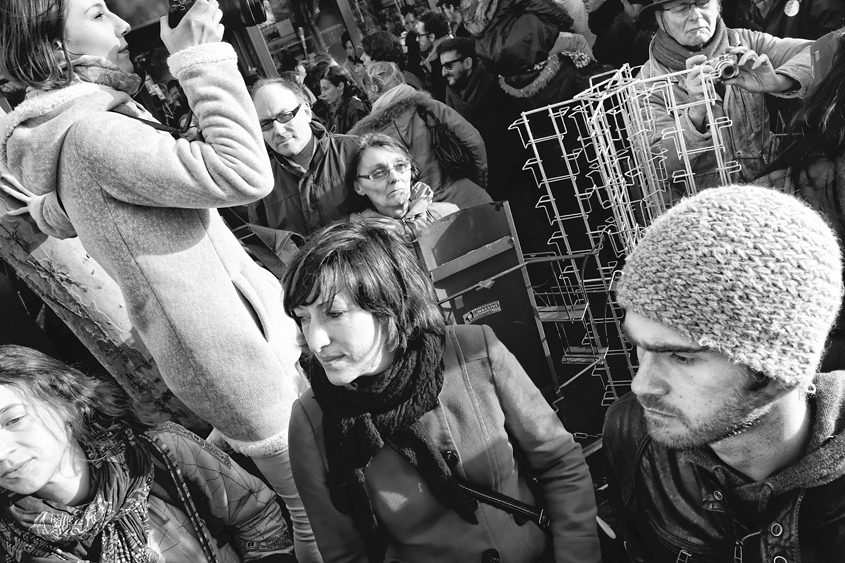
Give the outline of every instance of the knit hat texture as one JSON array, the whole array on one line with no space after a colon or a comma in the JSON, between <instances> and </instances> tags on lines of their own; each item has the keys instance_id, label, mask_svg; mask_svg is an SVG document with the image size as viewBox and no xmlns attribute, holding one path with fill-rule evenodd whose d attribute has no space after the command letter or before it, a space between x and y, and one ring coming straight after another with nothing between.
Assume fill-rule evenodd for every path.
<instances>
[{"instance_id":1,"label":"knit hat texture","mask_svg":"<svg viewBox=\"0 0 845 563\"><path fill-rule=\"evenodd\" d=\"M694 343L716 350L734 361L789 385L809 383L815 375L828 333L837 314L842 296L842 271L839 246L834 233L821 216L799 200L769 188L746 186L711 188L682 201L655 220L627 259L618 288L618 302L626 309L677 330Z\"/></svg>"}]
</instances>

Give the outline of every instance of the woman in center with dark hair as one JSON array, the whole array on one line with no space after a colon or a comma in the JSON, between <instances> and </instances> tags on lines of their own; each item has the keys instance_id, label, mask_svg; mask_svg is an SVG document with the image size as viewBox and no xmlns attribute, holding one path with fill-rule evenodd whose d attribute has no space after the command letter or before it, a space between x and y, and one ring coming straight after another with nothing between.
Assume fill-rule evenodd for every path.
<instances>
[{"instance_id":1,"label":"woman in center with dark hair","mask_svg":"<svg viewBox=\"0 0 845 563\"><path fill-rule=\"evenodd\" d=\"M350 214L350 220L364 222L386 229L399 238L405 245L411 245L430 224L439 219L458 211L458 207L450 202L433 202L433 192L429 186L417 180L419 172L409 152L401 143L386 135L375 133L368 133L359 138L346 169L348 192L341 211Z\"/></svg>"},{"instance_id":2,"label":"woman in center with dark hair","mask_svg":"<svg viewBox=\"0 0 845 563\"><path fill-rule=\"evenodd\" d=\"M386 231L359 222L334 224L314 235L292 260L284 276L284 308L299 323L311 358L305 363L313 387L294 404L290 429L292 470L324 561L380 563L384 561L429 562L500 561L518 563L545 561L588 563L600 561L593 487L581 450L511 353L500 342L489 327L474 325L446 326L427 277L410 251ZM483 487L531 505L543 503L551 519L550 538L534 522L518 522L512 514L492 505L480 504L462 491L461 482ZM532 472L543 489L536 497L527 483Z\"/></svg>"}]
</instances>

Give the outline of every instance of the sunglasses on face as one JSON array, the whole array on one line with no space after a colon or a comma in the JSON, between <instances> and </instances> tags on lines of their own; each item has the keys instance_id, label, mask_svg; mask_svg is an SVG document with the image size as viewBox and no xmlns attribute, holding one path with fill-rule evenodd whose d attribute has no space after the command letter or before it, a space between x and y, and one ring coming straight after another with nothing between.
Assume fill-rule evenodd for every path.
<instances>
[{"instance_id":1,"label":"sunglasses on face","mask_svg":"<svg viewBox=\"0 0 845 563\"><path fill-rule=\"evenodd\" d=\"M260 121L260 126L262 131L266 132L272 129L275 121L281 124L289 122L296 116L303 104L298 104L293 110L287 111L283 111L275 115L272 119Z\"/></svg>"},{"instance_id":2,"label":"sunglasses on face","mask_svg":"<svg viewBox=\"0 0 845 563\"><path fill-rule=\"evenodd\" d=\"M399 174L403 174L411 169L411 162L406 160L396 162L392 167L378 168L368 175L358 175L358 178L368 179L375 182L383 181L387 179L391 171L395 170Z\"/></svg>"},{"instance_id":3,"label":"sunglasses on face","mask_svg":"<svg viewBox=\"0 0 845 563\"><path fill-rule=\"evenodd\" d=\"M452 69L452 65L458 62L461 62L465 59L461 58L457 58L450 61L442 62L442 67L446 69L446 70L450 70Z\"/></svg>"}]
</instances>

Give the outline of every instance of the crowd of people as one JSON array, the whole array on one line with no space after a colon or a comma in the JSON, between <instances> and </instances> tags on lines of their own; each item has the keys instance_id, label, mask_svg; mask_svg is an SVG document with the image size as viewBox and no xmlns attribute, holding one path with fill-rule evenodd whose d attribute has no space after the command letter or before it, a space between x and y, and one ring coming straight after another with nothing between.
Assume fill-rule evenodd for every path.
<instances>
[{"instance_id":1,"label":"crowd of people","mask_svg":"<svg viewBox=\"0 0 845 563\"><path fill-rule=\"evenodd\" d=\"M524 111L573 98L594 75L628 63L643 81L672 74L672 102L660 91L647 100L657 128L651 146L672 173L688 158L700 193L691 197L679 181L666 186L669 209L648 226L622 268L616 296L625 313L624 331L639 364L630 389L606 414L602 448L617 537L630 561L839 561L845 545L845 378L845 328L842 321L845 121L845 28L845 7L834 0L584 0L593 45L572 29L574 18L553 0L443 0L436 11L403 7L404 37L378 30L356 43L344 35L345 60L287 61L281 77L242 79L233 47L224 41L218 0L197 0L176 27L160 22L175 97L183 97L197 128L190 136L162 129L135 97L143 82L128 55L128 25L101 0L8 0L0 12L0 74L27 89L26 99L0 120L0 168L18 189L3 188L46 236L78 239L120 288L130 320L172 392L215 429L209 442L134 401L111 380L90 376L27 347L0 344L0 552L7 561L225 561L590 562L613 561L605 522L598 521L593 480L581 448L514 356L486 325L446 325L429 276L413 252L413 243L432 223L474 206L508 199L521 228L530 230L535 201L522 174L521 143L508 126ZM720 186L704 146L713 135L711 117L727 118L725 151L739 166L735 185ZM245 206L247 226L276 253L282 269L263 268L234 235L227 215L233 206ZM831 30L829 72L814 73L813 41ZM713 81L715 58L730 56L737 73ZM281 251L274 242L282 232L307 239L300 248ZM683 144L665 133L681 119ZM789 123L785 136L776 135L776 115ZM228 455L248 457L251 474Z\"/></svg>"}]
</instances>

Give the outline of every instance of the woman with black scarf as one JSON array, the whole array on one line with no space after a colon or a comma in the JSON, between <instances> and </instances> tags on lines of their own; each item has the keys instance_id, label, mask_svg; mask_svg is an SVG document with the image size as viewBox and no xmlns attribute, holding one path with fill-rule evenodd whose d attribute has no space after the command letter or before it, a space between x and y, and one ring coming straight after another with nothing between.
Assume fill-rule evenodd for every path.
<instances>
[{"instance_id":1,"label":"woman with black scarf","mask_svg":"<svg viewBox=\"0 0 845 563\"><path fill-rule=\"evenodd\" d=\"M290 430L292 469L324 561L419 561L598 562L600 558L591 479L581 450L524 371L488 327L475 325L446 326L428 279L409 250L386 230L360 223L340 223L316 233L291 262L284 277L285 309L300 324L310 358L306 365L313 387L293 407ZM536 525L466 493L463 485L482 488L529 505L544 505L551 520L549 537ZM533 473L542 491L532 492L528 482Z\"/></svg>"}]
</instances>

